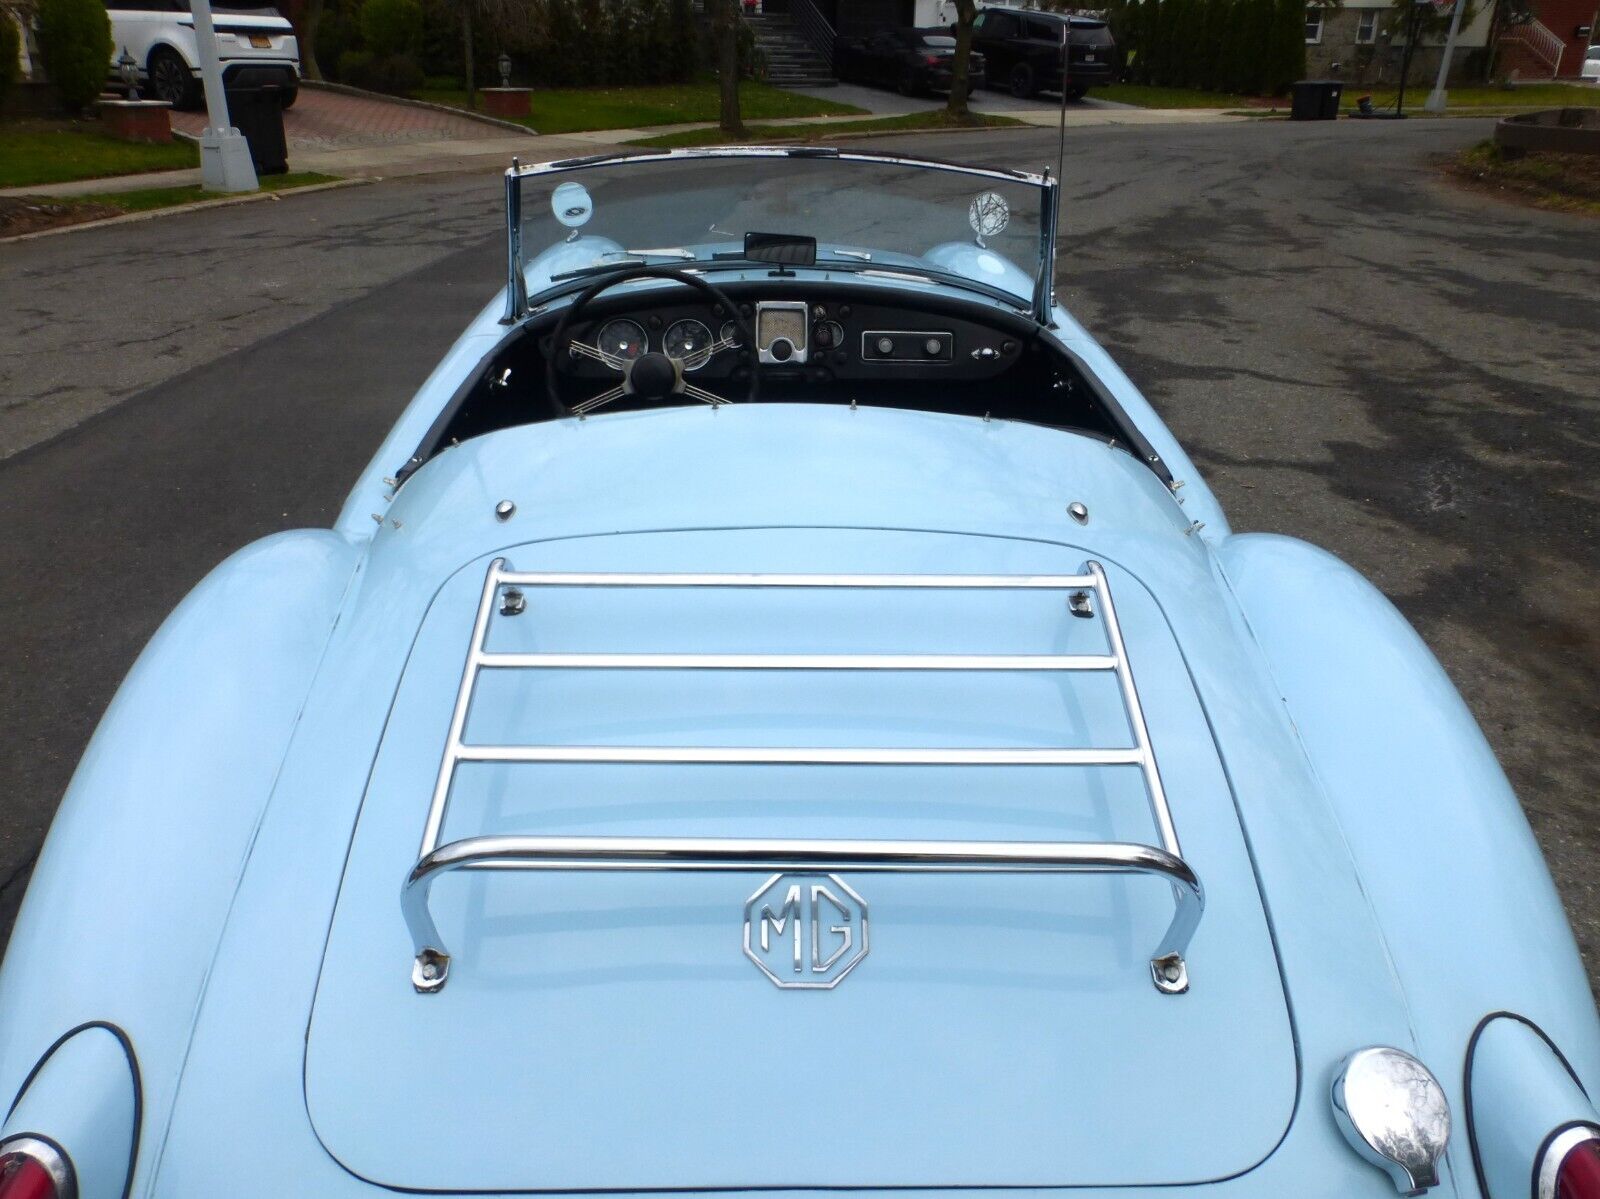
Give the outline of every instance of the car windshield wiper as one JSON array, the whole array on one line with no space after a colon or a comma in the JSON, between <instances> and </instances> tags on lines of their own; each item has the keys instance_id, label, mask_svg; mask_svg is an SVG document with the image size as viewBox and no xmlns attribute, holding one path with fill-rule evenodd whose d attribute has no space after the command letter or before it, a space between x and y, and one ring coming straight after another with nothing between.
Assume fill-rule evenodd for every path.
<instances>
[{"instance_id":1,"label":"car windshield wiper","mask_svg":"<svg viewBox=\"0 0 1600 1199\"><path fill-rule=\"evenodd\" d=\"M666 247L662 248L630 249L603 252L596 261L587 266L553 275L551 281L556 282L647 263L652 259L674 259L680 261L693 261L698 257L694 252L682 247Z\"/></svg>"}]
</instances>

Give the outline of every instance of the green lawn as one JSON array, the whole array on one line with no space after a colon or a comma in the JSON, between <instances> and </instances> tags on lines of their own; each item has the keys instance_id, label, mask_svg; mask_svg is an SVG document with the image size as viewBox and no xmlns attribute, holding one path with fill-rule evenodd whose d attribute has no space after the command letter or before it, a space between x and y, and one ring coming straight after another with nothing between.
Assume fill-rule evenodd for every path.
<instances>
[{"instance_id":1,"label":"green lawn","mask_svg":"<svg viewBox=\"0 0 1600 1199\"><path fill-rule=\"evenodd\" d=\"M951 120L942 108L930 111L859 121L834 121L795 125L772 125L748 124L743 138L729 138L718 129L693 130L635 140L632 145L654 148L675 148L737 142L761 142L784 139L823 140L838 136L884 131L910 131L940 129L971 129L1023 125L1021 121L1008 117L976 114L968 120Z\"/></svg>"},{"instance_id":2,"label":"green lawn","mask_svg":"<svg viewBox=\"0 0 1600 1199\"><path fill-rule=\"evenodd\" d=\"M1448 88L1448 105L1451 110L1456 108L1502 110L1519 108L1600 107L1600 88L1583 85L1547 83L1510 88L1494 86L1461 86ZM1354 109L1358 97L1371 94L1375 108L1393 107L1397 95L1393 88L1369 89L1347 83L1342 96L1343 107ZM1414 107L1419 112L1432 87L1432 80L1407 86L1406 97L1408 113Z\"/></svg>"},{"instance_id":3,"label":"green lawn","mask_svg":"<svg viewBox=\"0 0 1600 1199\"><path fill-rule=\"evenodd\" d=\"M126 212L138 212L209 200L225 198L225 193L208 192L197 186L141 189L132 191L97 193L74 198L90 204L102 204L122 209ZM335 177L312 172L292 172L284 174L260 177L259 183L261 191L278 191L335 181Z\"/></svg>"},{"instance_id":4,"label":"green lawn","mask_svg":"<svg viewBox=\"0 0 1600 1199\"><path fill-rule=\"evenodd\" d=\"M1093 98L1134 105L1140 107L1166 109L1201 108L1225 109L1256 105L1263 102L1260 98L1186 88L1164 87L1135 84L1114 84L1092 88L1089 94Z\"/></svg>"},{"instance_id":5,"label":"green lawn","mask_svg":"<svg viewBox=\"0 0 1600 1199\"><path fill-rule=\"evenodd\" d=\"M543 134L645 127L678 123L713 121L718 119L718 91L715 81L653 87L537 89L531 95L532 114L525 122ZM768 120L780 118L862 114L864 110L848 105L813 98L754 82L744 82L740 89L741 110L746 120ZM465 108L465 91L425 89L414 98Z\"/></svg>"},{"instance_id":6,"label":"green lawn","mask_svg":"<svg viewBox=\"0 0 1600 1199\"><path fill-rule=\"evenodd\" d=\"M99 132L94 122L21 120L0 122L0 188L12 188L128 174L186 168L198 166L198 151L192 143L181 141L158 145L120 141Z\"/></svg>"}]
</instances>

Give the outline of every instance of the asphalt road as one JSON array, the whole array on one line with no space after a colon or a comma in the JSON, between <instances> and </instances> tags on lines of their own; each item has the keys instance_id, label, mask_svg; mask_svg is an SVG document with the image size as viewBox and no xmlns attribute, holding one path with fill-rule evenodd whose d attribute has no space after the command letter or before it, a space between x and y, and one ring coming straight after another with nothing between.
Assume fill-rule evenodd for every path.
<instances>
[{"instance_id":1,"label":"asphalt road","mask_svg":"<svg viewBox=\"0 0 1600 1199\"><path fill-rule=\"evenodd\" d=\"M1440 179L1432 159L1486 135L1483 121L1089 128L1068 134L1061 295L1159 407L1218 492L1237 529L1290 532L1328 547L1372 577L1416 623L1467 697L1515 782L1559 882L1595 979L1600 977L1600 752L1600 335L1594 222L1511 207L1458 191ZM137 651L172 605L215 563L244 541L290 526L327 524L379 436L500 276L499 180L490 175L393 182L0 247L0 705L0 919L8 926L45 827L87 737ZM993 132L888 143L945 157L1036 167L1056 157L1052 131Z\"/></svg>"}]
</instances>

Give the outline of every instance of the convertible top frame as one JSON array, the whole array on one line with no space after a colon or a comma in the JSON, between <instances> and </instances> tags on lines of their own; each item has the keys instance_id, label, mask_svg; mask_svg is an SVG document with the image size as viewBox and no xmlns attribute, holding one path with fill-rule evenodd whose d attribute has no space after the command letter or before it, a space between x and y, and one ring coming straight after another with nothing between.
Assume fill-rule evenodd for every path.
<instances>
[{"instance_id":1,"label":"convertible top frame","mask_svg":"<svg viewBox=\"0 0 1600 1199\"><path fill-rule=\"evenodd\" d=\"M1091 559L1077 575L866 575L573 573L517 572L497 557L486 571L466 660L416 862L401 887L401 906L415 949L411 980L419 993L437 992L449 978L450 956L430 912L429 895L435 878L454 870L723 871L845 870L867 872L1014 873L1128 873L1161 876L1173 886L1174 917L1150 958L1151 979L1162 993L1179 994L1189 989L1185 953L1204 909L1204 891L1196 874L1184 861L1104 569ZM466 762L696 763L781 765L1098 766L1139 767L1160 844L1113 842L1022 842L568 836L481 836L439 844L456 768ZM1134 744L1124 747L1024 748L887 748L468 744L463 738L478 678L483 670L547 670L556 669L632 670L1114 671ZM754 588L1047 590L1065 593L1064 614L1101 621L1107 653L1071 655L592 653L505 653L486 650L493 617L519 615L529 606L522 588Z\"/></svg>"},{"instance_id":2,"label":"convertible top frame","mask_svg":"<svg viewBox=\"0 0 1600 1199\"><path fill-rule=\"evenodd\" d=\"M506 306L502 324L515 324L528 314L529 306L522 246L522 182L527 179L626 163L631 166L686 160L788 158L909 166L997 181L1030 185L1040 190L1040 256L1030 308L1034 320L1041 326L1050 326L1054 300L1053 286L1059 194L1058 181L1046 170L1041 174L962 165L935 159L823 147L785 147L755 145L681 149L639 154L604 154L524 166L515 158L506 176L507 264Z\"/></svg>"}]
</instances>

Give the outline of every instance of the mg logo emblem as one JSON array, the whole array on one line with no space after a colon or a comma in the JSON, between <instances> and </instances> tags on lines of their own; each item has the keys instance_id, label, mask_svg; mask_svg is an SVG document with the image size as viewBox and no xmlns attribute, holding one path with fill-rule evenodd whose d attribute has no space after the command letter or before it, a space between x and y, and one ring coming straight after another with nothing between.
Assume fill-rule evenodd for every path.
<instances>
[{"instance_id":1,"label":"mg logo emblem","mask_svg":"<svg viewBox=\"0 0 1600 1199\"><path fill-rule=\"evenodd\" d=\"M835 874L778 874L769 879L745 904L743 940L745 954L777 987L789 989L828 989L834 987L866 956L868 949L868 915L866 903Z\"/></svg>"}]
</instances>

